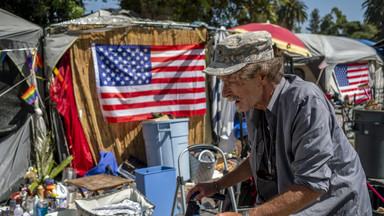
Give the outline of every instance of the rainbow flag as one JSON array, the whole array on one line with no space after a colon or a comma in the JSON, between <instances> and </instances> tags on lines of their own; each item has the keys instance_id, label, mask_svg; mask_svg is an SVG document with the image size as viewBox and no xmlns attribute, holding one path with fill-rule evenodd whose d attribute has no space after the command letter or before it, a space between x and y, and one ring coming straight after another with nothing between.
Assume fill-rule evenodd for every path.
<instances>
[{"instance_id":1,"label":"rainbow flag","mask_svg":"<svg viewBox=\"0 0 384 216\"><path fill-rule=\"evenodd\" d=\"M35 72L37 72L43 68L43 63L38 53L36 53ZM27 60L28 62L29 69L31 69L32 65L34 55L33 57L32 53L30 53Z\"/></svg>"},{"instance_id":2,"label":"rainbow flag","mask_svg":"<svg viewBox=\"0 0 384 216\"><path fill-rule=\"evenodd\" d=\"M37 92L34 84L33 83L21 97L24 100L29 104L32 104L37 98Z\"/></svg>"}]
</instances>

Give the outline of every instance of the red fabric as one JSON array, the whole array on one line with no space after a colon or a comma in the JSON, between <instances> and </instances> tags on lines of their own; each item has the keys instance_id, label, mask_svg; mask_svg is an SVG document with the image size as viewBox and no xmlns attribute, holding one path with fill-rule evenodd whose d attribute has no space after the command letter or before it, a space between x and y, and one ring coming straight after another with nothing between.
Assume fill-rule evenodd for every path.
<instances>
[{"instance_id":1,"label":"red fabric","mask_svg":"<svg viewBox=\"0 0 384 216\"><path fill-rule=\"evenodd\" d=\"M52 101L56 102L58 112L63 116L64 120L66 135L67 142L69 146L70 152L74 158L73 162L73 167L77 169L77 174L82 176L89 170L94 167L92 157L89 146L85 137L84 131L78 118L78 114L75 100L73 91L72 78L72 74L70 66L70 59L69 52L64 54L64 55L58 68L59 72L64 79L61 83L57 75L50 88L51 97Z\"/></svg>"}]
</instances>

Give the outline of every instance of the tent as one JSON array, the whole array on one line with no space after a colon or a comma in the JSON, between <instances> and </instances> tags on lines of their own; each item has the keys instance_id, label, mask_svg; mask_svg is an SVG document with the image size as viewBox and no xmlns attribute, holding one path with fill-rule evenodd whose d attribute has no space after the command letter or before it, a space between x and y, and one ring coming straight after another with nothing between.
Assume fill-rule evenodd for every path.
<instances>
[{"instance_id":1,"label":"tent","mask_svg":"<svg viewBox=\"0 0 384 216\"><path fill-rule=\"evenodd\" d=\"M368 62L369 64L370 86L375 90L374 94L379 102L383 102L384 98L383 91L383 73L382 69L383 61L374 49L356 40L344 37L331 36L312 34L296 34L312 54L311 58L300 56L294 56L295 72L303 75L305 79L319 84L320 87L326 92L333 90L339 93L339 87L336 80L334 70L338 64L343 64L361 62Z\"/></svg>"},{"instance_id":2,"label":"tent","mask_svg":"<svg viewBox=\"0 0 384 216\"><path fill-rule=\"evenodd\" d=\"M365 44L374 48L375 48L375 49L383 59L384 57L384 51L382 47L379 46L381 45L377 45L381 42L376 42L378 43L369 40L361 39L356 39L359 41Z\"/></svg>"},{"instance_id":3,"label":"tent","mask_svg":"<svg viewBox=\"0 0 384 216\"><path fill-rule=\"evenodd\" d=\"M42 28L4 10L0 9L0 50L3 55L6 54L0 65L0 148L0 201L9 197L11 191L9 189L16 185L18 181L22 178L27 171L29 166L31 166L30 161L31 144L33 141L33 130L39 121L39 116L34 115L34 107L28 104L20 97L28 87L27 81L31 84L33 81L30 76L30 72L27 60L33 48L35 50L39 47L43 32Z\"/></svg>"},{"instance_id":4,"label":"tent","mask_svg":"<svg viewBox=\"0 0 384 216\"><path fill-rule=\"evenodd\" d=\"M101 111L96 86L91 49L92 43L105 44L126 44L149 45L172 45L201 43L205 36L204 30L194 30L200 26L184 23L164 22L144 20L132 13L125 11L114 13L102 10L86 17L52 25L46 29L47 34L44 45L44 60L47 76L57 79L54 68L63 63L63 56L69 55L70 67L73 75L70 82L73 86L74 102L71 106L76 108L70 114L81 126L85 138L79 146L89 145L90 156L96 164L99 160L99 151L112 151L119 164L131 156L133 156L142 161L146 160L145 146L140 121L134 121L119 123L111 123L104 120ZM189 116L189 144L204 143L205 115ZM66 125L66 135L75 127ZM73 124L75 121L68 121L67 124ZM87 157L81 157L82 160Z\"/></svg>"}]
</instances>

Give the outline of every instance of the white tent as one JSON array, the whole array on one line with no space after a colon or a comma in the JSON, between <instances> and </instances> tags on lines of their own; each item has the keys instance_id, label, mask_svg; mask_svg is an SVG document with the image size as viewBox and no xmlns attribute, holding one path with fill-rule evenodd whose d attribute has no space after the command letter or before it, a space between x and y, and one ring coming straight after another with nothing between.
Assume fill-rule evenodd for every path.
<instances>
[{"instance_id":1,"label":"white tent","mask_svg":"<svg viewBox=\"0 0 384 216\"><path fill-rule=\"evenodd\" d=\"M383 67L383 61L377 53L375 49L356 40L344 37L320 35L314 34L296 34L308 49L312 55L311 58L300 56L295 56L293 57L296 69L300 71L300 68L304 72L306 80L317 82L324 91L328 91L332 88L337 91L337 84L334 75L334 69L338 64L342 64L358 62L369 62L370 86L375 90L374 94L379 102L384 102L384 97L383 92L384 86L382 65Z\"/></svg>"}]
</instances>

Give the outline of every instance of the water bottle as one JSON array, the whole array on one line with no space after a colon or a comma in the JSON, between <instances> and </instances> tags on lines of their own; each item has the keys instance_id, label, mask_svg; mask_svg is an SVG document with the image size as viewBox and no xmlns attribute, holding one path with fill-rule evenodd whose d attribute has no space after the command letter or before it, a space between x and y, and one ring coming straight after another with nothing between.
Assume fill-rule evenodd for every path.
<instances>
[{"instance_id":1,"label":"water bottle","mask_svg":"<svg viewBox=\"0 0 384 216\"><path fill-rule=\"evenodd\" d=\"M14 212L14 216L22 216L23 214L23 210L20 205L21 204L17 204L15 209Z\"/></svg>"}]
</instances>

